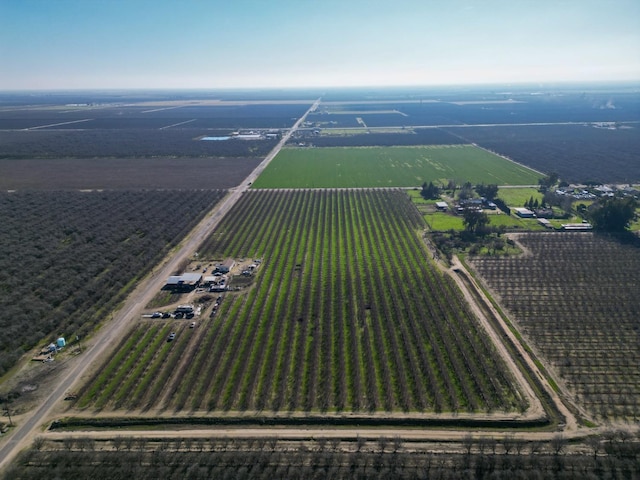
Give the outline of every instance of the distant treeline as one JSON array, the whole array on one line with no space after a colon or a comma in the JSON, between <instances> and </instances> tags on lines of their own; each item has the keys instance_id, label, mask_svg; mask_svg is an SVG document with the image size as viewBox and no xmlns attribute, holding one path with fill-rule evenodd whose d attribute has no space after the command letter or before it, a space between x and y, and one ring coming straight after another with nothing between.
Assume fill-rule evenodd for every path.
<instances>
[{"instance_id":1,"label":"distant treeline","mask_svg":"<svg viewBox=\"0 0 640 480\"><path fill-rule=\"evenodd\" d=\"M437 128L426 128L424 129L416 129L412 132L402 133L377 133L374 129L368 133L360 133L352 135L322 135L299 139L294 139L289 142L294 143L302 141L318 147L341 147L364 146L401 146L463 144L465 141L452 134Z\"/></svg>"},{"instance_id":2,"label":"distant treeline","mask_svg":"<svg viewBox=\"0 0 640 480\"><path fill-rule=\"evenodd\" d=\"M636 126L611 129L580 125L546 125L544 126L515 126L451 128L447 131L463 136L470 143L476 143L483 147L509 157L516 161L543 172L556 172L562 180L573 183L584 183L592 181L604 183L635 183L640 181L640 137Z\"/></svg>"},{"instance_id":3,"label":"distant treeline","mask_svg":"<svg viewBox=\"0 0 640 480\"><path fill-rule=\"evenodd\" d=\"M75 157L83 158L102 157L118 157L122 158L141 157L167 157L171 156L188 157L241 157L264 156L277 144L277 139L252 140L200 141L196 139L204 135L229 135L229 130L215 132L192 129L176 129L162 130L138 129L109 130L99 129L77 131L65 130L49 131L45 130L25 131L0 131L0 159L52 158Z\"/></svg>"}]
</instances>

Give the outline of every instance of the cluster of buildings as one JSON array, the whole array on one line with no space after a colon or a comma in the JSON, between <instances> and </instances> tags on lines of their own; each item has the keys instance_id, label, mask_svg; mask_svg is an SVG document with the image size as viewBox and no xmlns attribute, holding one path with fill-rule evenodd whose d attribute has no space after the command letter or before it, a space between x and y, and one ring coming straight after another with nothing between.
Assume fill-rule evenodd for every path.
<instances>
[{"instance_id":1,"label":"cluster of buildings","mask_svg":"<svg viewBox=\"0 0 640 480\"><path fill-rule=\"evenodd\" d=\"M629 185L600 185L596 186L576 185L569 185L565 187L559 187L554 191L557 195L570 197L574 199L592 200L601 197L628 196L636 198L640 198L640 191L636 187Z\"/></svg>"},{"instance_id":2,"label":"cluster of buildings","mask_svg":"<svg viewBox=\"0 0 640 480\"><path fill-rule=\"evenodd\" d=\"M228 290L228 276L231 270L235 265L235 260L228 259L223 262L216 265L211 275L205 276L206 268L202 272L189 272L178 275L170 276L167 280L163 289L178 293L184 293L192 291L196 288L201 287L208 287L211 292L218 292Z\"/></svg>"},{"instance_id":3,"label":"cluster of buildings","mask_svg":"<svg viewBox=\"0 0 640 480\"><path fill-rule=\"evenodd\" d=\"M241 130L232 132L228 135L222 136L207 136L199 137L199 140L206 141L224 141L233 139L246 140L278 139L282 136L280 130L274 129L269 130Z\"/></svg>"},{"instance_id":4,"label":"cluster of buildings","mask_svg":"<svg viewBox=\"0 0 640 480\"><path fill-rule=\"evenodd\" d=\"M464 210L468 209L485 210L483 209L496 210L497 206L494 202L487 200L484 196L479 198L473 198L461 200L456 207L456 212L461 214ZM438 203L442 203L447 204L444 202L437 202L436 207L440 210Z\"/></svg>"},{"instance_id":5,"label":"cluster of buildings","mask_svg":"<svg viewBox=\"0 0 640 480\"><path fill-rule=\"evenodd\" d=\"M273 139L280 138L280 131L272 129L270 130L244 130L236 131L231 133L231 139L250 140Z\"/></svg>"}]
</instances>

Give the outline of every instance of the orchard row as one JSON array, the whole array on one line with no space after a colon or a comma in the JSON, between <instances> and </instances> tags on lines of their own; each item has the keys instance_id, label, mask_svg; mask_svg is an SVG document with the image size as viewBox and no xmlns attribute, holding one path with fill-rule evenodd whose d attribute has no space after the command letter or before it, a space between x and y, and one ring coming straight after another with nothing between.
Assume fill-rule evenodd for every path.
<instances>
[{"instance_id":1,"label":"orchard row","mask_svg":"<svg viewBox=\"0 0 640 480\"><path fill-rule=\"evenodd\" d=\"M640 283L640 246L628 237L603 236L590 233L530 233L518 238L529 254L509 257L474 257L471 262L499 298L529 339L552 365L577 396L578 400L594 414L602 418L634 418L640 415L640 373L637 367L640 363L640 299L637 294Z\"/></svg>"},{"instance_id":2,"label":"orchard row","mask_svg":"<svg viewBox=\"0 0 640 480\"><path fill-rule=\"evenodd\" d=\"M165 409L195 411L271 411L370 412L380 411L427 412L464 412L517 411L525 408L508 371L451 280L434 267L417 232L424 227L418 212L401 190L374 190L280 191L248 191L199 250L203 257L261 258L263 262L252 286L239 293L228 293L216 316L199 321L197 329L179 329L174 343L159 342L170 328L142 322L133 332L136 340L127 339L86 386L77 406L107 409Z\"/></svg>"}]
</instances>

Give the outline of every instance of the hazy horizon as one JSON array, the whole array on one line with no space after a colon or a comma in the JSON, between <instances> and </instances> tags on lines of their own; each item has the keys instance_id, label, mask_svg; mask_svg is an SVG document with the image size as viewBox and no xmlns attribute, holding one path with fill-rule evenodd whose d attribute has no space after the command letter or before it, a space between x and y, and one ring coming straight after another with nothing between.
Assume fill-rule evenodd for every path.
<instances>
[{"instance_id":1,"label":"hazy horizon","mask_svg":"<svg viewBox=\"0 0 640 480\"><path fill-rule=\"evenodd\" d=\"M543 1L465 0L439 1L399 0L392 3L377 0L323 1L280 0L273 2L246 0L227 2L188 0L179 3L144 0L96 2L76 0L0 0L0 55L3 71L0 81L1 91L60 90L185 90L402 87L417 88L446 86L632 82L640 81L640 2L633 0L614 0L607 2L588 0Z\"/></svg>"},{"instance_id":2,"label":"hazy horizon","mask_svg":"<svg viewBox=\"0 0 640 480\"><path fill-rule=\"evenodd\" d=\"M629 88L635 90L640 89L640 78L631 80L591 81L561 81L493 83L446 84L418 85L337 85L333 86L313 85L305 85L285 87L273 86L219 87L174 87L170 88L160 87L122 87L52 88L14 88L0 89L0 93L6 94L69 93L144 93L206 93L226 92L230 93L237 92L257 93L264 92L285 92L289 93L298 91L317 94L325 92L354 91L370 90L377 92L418 93L422 94L443 92L452 93L458 91L462 93L489 91L500 89L511 89L516 93L524 93L538 89L542 91L549 90L582 90L591 88L597 90L610 88L621 89Z\"/></svg>"}]
</instances>

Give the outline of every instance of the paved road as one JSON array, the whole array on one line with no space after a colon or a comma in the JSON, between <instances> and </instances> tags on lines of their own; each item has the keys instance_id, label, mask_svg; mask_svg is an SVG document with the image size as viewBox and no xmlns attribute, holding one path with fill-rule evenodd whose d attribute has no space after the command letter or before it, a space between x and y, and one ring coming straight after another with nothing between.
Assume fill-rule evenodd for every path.
<instances>
[{"instance_id":1,"label":"paved road","mask_svg":"<svg viewBox=\"0 0 640 480\"><path fill-rule=\"evenodd\" d=\"M171 275L185 259L189 258L220 221L268 164L273 159L310 112L314 111L321 102L318 98L305 114L285 133L280 141L251 174L243 182L240 186L230 192L195 228L176 249L175 253L143 280L129 296L125 304L90 340L91 344L84 352L72 368L67 371L58 379L57 386L27 420L15 428L0 449L0 470L8 464L21 448L27 444L46 421L49 413L55 404L63 398L76 380L80 379L89 366L110 346L112 341L124 335L132 322L138 318L142 310L162 287L167 277Z\"/></svg>"}]
</instances>

